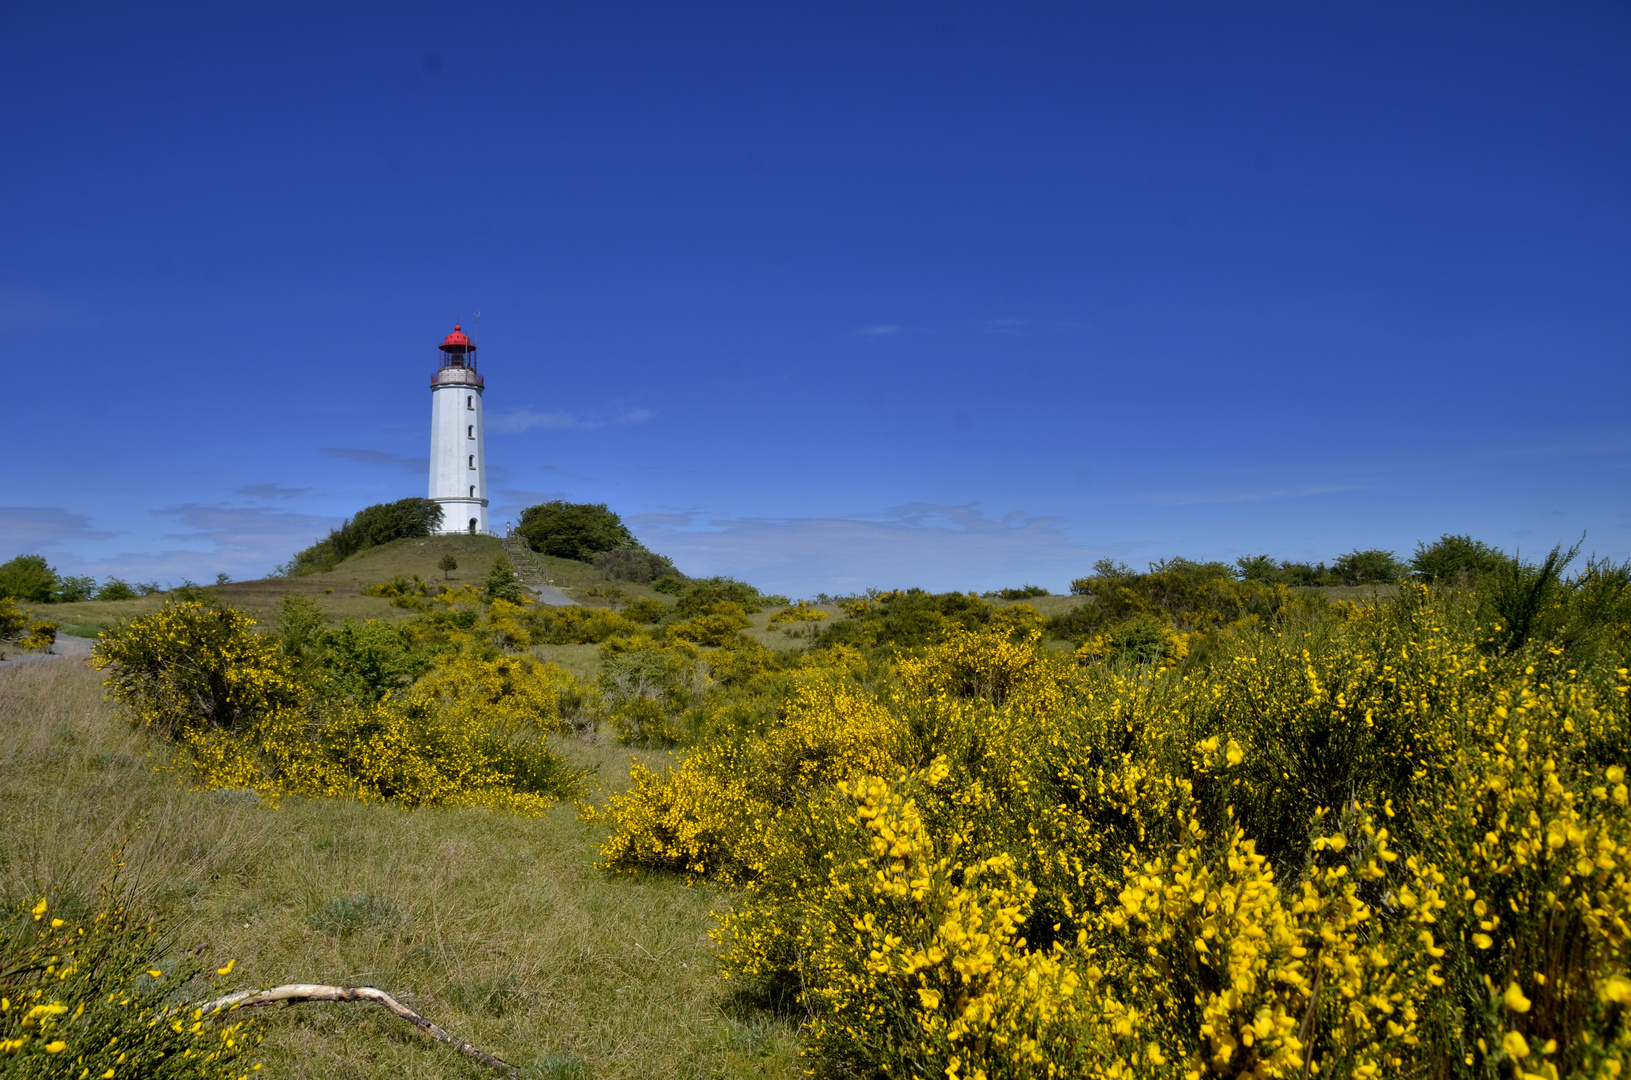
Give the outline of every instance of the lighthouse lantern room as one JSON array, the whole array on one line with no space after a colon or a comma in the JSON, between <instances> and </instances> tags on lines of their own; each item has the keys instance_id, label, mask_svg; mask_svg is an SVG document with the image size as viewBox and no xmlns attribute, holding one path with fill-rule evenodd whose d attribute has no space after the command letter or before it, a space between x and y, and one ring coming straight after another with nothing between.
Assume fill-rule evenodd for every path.
<instances>
[{"instance_id":1,"label":"lighthouse lantern room","mask_svg":"<svg viewBox=\"0 0 1631 1080\"><path fill-rule=\"evenodd\" d=\"M429 497L443 507L443 534L484 534L488 531L482 400L484 380L477 370L476 345L457 325L439 346L440 364L431 380L432 402L432 422L429 477Z\"/></svg>"}]
</instances>

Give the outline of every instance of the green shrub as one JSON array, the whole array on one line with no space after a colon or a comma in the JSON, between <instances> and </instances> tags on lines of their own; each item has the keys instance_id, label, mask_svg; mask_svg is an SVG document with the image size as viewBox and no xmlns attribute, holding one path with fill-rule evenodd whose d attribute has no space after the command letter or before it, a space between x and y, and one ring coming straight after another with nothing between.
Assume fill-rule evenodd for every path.
<instances>
[{"instance_id":1,"label":"green shrub","mask_svg":"<svg viewBox=\"0 0 1631 1080\"><path fill-rule=\"evenodd\" d=\"M488 600L501 600L511 603L521 603L527 598L519 578L511 561L507 555L502 555L494 562L483 585Z\"/></svg>"},{"instance_id":2,"label":"green shrub","mask_svg":"<svg viewBox=\"0 0 1631 1080\"><path fill-rule=\"evenodd\" d=\"M676 576L664 576L653 582L651 586L654 591L668 595L678 596L684 592L686 587L686 581Z\"/></svg>"},{"instance_id":3,"label":"green shrub","mask_svg":"<svg viewBox=\"0 0 1631 1080\"><path fill-rule=\"evenodd\" d=\"M116 601L133 599L147 593L142 593L129 583L119 578L110 576L97 591L95 595L96 600L111 601Z\"/></svg>"},{"instance_id":4,"label":"green shrub","mask_svg":"<svg viewBox=\"0 0 1631 1080\"><path fill-rule=\"evenodd\" d=\"M1394 552L1377 549L1351 551L1338 557L1331 570L1345 585L1380 584L1394 584L1405 576L1407 568Z\"/></svg>"},{"instance_id":5,"label":"green shrub","mask_svg":"<svg viewBox=\"0 0 1631 1080\"><path fill-rule=\"evenodd\" d=\"M641 549L641 545L623 523L620 517L605 504L576 504L556 500L527 508L522 513L516 530L534 551L547 555L589 562L598 554L620 548Z\"/></svg>"},{"instance_id":6,"label":"green shrub","mask_svg":"<svg viewBox=\"0 0 1631 1080\"><path fill-rule=\"evenodd\" d=\"M660 601L649 598L641 598L630 603L622 609L621 615L630 621L643 624L655 624L668 612L669 606Z\"/></svg>"},{"instance_id":7,"label":"green shrub","mask_svg":"<svg viewBox=\"0 0 1631 1080\"><path fill-rule=\"evenodd\" d=\"M865 598L840 602L848 617L825 627L818 636L817 642L824 647L844 645L870 651L919 648L941 642L956 628L971 630L985 626L993 618L993 607L975 596L959 593L932 594L917 588L890 592L874 592Z\"/></svg>"},{"instance_id":8,"label":"green shrub","mask_svg":"<svg viewBox=\"0 0 1631 1080\"><path fill-rule=\"evenodd\" d=\"M637 546L623 546L596 554L593 559L593 565L608 577L640 584L647 584L663 578L675 578L683 581L684 577L667 557Z\"/></svg>"},{"instance_id":9,"label":"green shrub","mask_svg":"<svg viewBox=\"0 0 1631 1080\"><path fill-rule=\"evenodd\" d=\"M1027 584L1017 588L1006 588L981 594L988 598L998 598L1011 601L1051 595L1046 588L1035 585Z\"/></svg>"}]
</instances>

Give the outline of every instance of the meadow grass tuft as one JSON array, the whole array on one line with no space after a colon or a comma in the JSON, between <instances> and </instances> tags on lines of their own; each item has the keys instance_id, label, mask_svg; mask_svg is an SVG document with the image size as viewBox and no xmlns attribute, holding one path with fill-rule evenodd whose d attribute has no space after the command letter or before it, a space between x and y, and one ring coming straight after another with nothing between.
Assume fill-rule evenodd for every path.
<instances>
[{"instance_id":1,"label":"meadow grass tuft","mask_svg":"<svg viewBox=\"0 0 1631 1080\"><path fill-rule=\"evenodd\" d=\"M708 937L710 908L726 902L719 892L659 876L609 878L594 868L600 826L583 824L566 804L533 818L475 809L419 810L344 800L284 798L272 804L245 792L190 792L180 772L167 771L169 748L144 741L103 696L100 676L72 660L52 660L0 672L0 897L52 895L89 903L122 847L122 878L138 910L174 921L180 948L201 948L213 963L235 958L234 988L306 981L379 986L465 1039L510 1061L529 1078L800 1076L794 1022L736 1006L716 970ZM376 1008L355 1004L305 1004L268 1011L262 1076L297 1078L490 1076ZM635 755L615 744L558 740L562 756L619 786Z\"/></svg>"}]
</instances>

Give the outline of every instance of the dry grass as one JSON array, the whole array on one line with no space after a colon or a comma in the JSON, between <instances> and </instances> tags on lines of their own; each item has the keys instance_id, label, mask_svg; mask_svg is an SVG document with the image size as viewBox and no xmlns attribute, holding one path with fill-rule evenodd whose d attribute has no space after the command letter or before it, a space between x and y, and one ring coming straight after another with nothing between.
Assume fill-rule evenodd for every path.
<instances>
[{"instance_id":1,"label":"dry grass","mask_svg":"<svg viewBox=\"0 0 1631 1080\"><path fill-rule=\"evenodd\" d=\"M190 792L177 774L164 771L166 748L147 746L102 698L99 677L79 663L60 659L0 671L0 894L19 899L48 890L88 895L108 870L108 856L123 842L139 905L175 921L184 947L207 943L209 956L239 958L234 982L245 987L297 980L376 985L392 992L457 1034L522 1066L532 1077L791 1077L800 1073L792 1024L735 1002L715 974L707 933L719 894L663 878L609 878L592 867L599 834L565 806L532 820L481 811L416 811L337 800L290 799L272 807L243 794ZM282 1008L268 1015L263 1076L301 1078L488 1076L367 1005L318 1004ZM562 749L613 782L627 775L629 752L608 744L568 743Z\"/></svg>"}]
</instances>

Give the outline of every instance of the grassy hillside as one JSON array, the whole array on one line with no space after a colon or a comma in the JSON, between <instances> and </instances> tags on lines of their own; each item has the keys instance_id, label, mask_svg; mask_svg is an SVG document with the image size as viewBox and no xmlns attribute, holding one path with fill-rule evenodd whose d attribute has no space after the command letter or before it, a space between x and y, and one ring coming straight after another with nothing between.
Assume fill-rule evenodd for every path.
<instances>
[{"instance_id":1,"label":"grassy hillside","mask_svg":"<svg viewBox=\"0 0 1631 1080\"><path fill-rule=\"evenodd\" d=\"M352 801L290 798L273 807L236 792L189 792L180 777L152 768L167 761L165 749L143 743L103 697L100 676L71 660L0 670L0 836L0 899L34 898L52 881L88 897L122 843L141 909L178 921L182 948L204 947L214 962L237 957L234 986L249 987L295 980L379 985L452 1032L521 1066L530 1078L791 1077L801 1074L791 1025L735 1002L714 973L707 912L726 900L712 888L687 888L672 877L611 877L593 868L601 828L580 823L569 805L533 819L475 810L407 810ZM365 1004L315 1004L268 1011L262 1075L285 1078L490 1076L404 1024ZM563 751L616 785L636 755L613 744L565 740Z\"/></svg>"}]
</instances>

